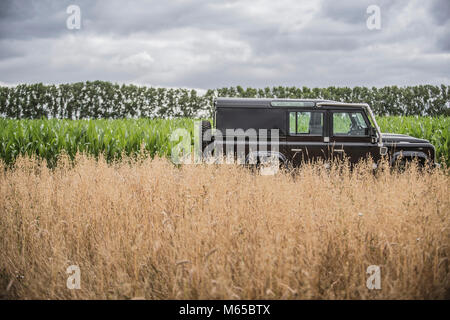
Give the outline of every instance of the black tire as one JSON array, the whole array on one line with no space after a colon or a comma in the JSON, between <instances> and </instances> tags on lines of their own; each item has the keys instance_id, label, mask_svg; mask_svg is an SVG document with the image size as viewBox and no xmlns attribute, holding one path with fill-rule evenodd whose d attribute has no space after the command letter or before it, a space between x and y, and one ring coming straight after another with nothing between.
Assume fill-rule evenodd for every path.
<instances>
[{"instance_id":1,"label":"black tire","mask_svg":"<svg viewBox=\"0 0 450 320\"><path fill-rule=\"evenodd\" d=\"M426 162L425 160L407 157L403 157L405 158L397 159L394 164L394 168L399 172L405 172L408 167L411 166L414 161L417 161L417 166L418 170L422 172L426 167Z\"/></svg>"},{"instance_id":2,"label":"black tire","mask_svg":"<svg viewBox=\"0 0 450 320\"><path fill-rule=\"evenodd\" d=\"M406 159L407 158L403 158L398 161L396 161L396 167L397 171L401 173L405 172L405 171L407 167L410 163L410 160Z\"/></svg>"},{"instance_id":3,"label":"black tire","mask_svg":"<svg viewBox=\"0 0 450 320\"><path fill-rule=\"evenodd\" d=\"M211 123L208 121L203 121L201 122L200 133L200 144L202 153L203 153L208 144L211 142ZM207 139L204 140L205 132L207 132L209 129L209 140Z\"/></svg>"},{"instance_id":4,"label":"black tire","mask_svg":"<svg viewBox=\"0 0 450 320\"><path fill-rule=\"evenodd\" d=\"M251 164L247 163L244 165L254 173L261 171L262 165L259 158L258 159L255 164ZM291 172L292 170L289 163L290 162L286 162L281 159L279 159L279 170L284 171Z\"/></svg>"}]
</instances>

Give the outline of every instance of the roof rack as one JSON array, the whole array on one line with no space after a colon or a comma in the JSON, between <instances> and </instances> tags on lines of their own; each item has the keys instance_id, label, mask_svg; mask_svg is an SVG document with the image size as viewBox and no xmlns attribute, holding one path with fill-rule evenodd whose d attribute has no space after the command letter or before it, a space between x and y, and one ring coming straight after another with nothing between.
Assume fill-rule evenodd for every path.
<instances>
[{"instance_id":1,"label":"roof rack","mask_svg":"<svg viewBox=\"0 0 450 320\"><path fill-rule=\"evenodd\" d=\"M264 107L268 107L281 106L289 106L291 103L294 107L296 103L303 103L307 106L314 106L318 103L329 102L333 102L335 101L320 99L300 99L278 98L247 98L225 97L219 97L214 99L214 106L229 107L237 106L242 107L250 107L255 106ZM306 105L310 103L312 105Z\"/></svg>"}]
</instances>

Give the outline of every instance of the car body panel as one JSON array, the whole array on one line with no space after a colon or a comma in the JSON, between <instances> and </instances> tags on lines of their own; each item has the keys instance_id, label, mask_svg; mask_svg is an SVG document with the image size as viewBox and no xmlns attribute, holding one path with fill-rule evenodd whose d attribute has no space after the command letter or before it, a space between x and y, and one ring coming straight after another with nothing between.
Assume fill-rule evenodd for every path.
<instances>
[{"instance_id":1,"label":"car body panel","mask_svg":"<svg viewBox=\"0 0 450 320\"><path fill-rule=\"evenodd\" d=\"M391 165L401 156L411 159L415 157L422 161L434 162L435 156L435 147L426 140L399 134L381 133L369 107L369 115L364 107L369 105L339 103L327 100L299 99L257 99L235 98L218 98L215 102L215 128L222 133L223 141L217 142L224 154L227 148L234 151L235 157L240 151L247 160L250 154L266 154L273 150L274 154L281 154L280 159L285 159L294 166L300 165L301 163L320 159L327 160L347 157L351 164L370 157L377 163L382 157L381 148L387 148L387 154ZM364 133L358 136L333 134L333 117L334 113L361 113L366 126ZM290 132L290 114L295 112L304 113L323 113L323 124L322 133L315 132L306 134L294 132ZM260 132L269 133L267 146L261 147L260 142L264 142L266 138L261 138ZM272 129L278 130L278 136L275 142L271 142L270 133ZM257 137L248 138L253 128ZM376 128L378 133L374 135L372 129Z\"/></svg>"}]
</instances>

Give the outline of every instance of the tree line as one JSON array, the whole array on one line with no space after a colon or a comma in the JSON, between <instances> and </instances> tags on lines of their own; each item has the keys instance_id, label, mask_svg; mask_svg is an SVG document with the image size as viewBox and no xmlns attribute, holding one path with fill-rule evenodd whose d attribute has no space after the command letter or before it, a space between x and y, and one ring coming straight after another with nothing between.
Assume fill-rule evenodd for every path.
<instances>
[{"instance_id":1,"label":"tree line","mask_svg":"<svg viewBox=\"0 0 450 320\"><path fill-rule=\"evenodd\" d=\"M84 82L57 85L31 84L23 84L12 87L0 87L0 117L16 119L65 118L63 119L138 118L211 117L213 108L213 98L218 97L288 98L319 99L326 99L344 102L365 102L369 104L377 115L419 115L437 116L441 115L450 116L450 86L444 85L437 86L431 85L422 85L401 87L395 86L386 86L381 88L371 87L336 87L318 88L277 86L258 89L254 88L244 88L240 86L206 90L205 94L199 94L196 90L186 89L159 88L131 85L122 85L102 81Z\"/></svg>"}]
</instances>

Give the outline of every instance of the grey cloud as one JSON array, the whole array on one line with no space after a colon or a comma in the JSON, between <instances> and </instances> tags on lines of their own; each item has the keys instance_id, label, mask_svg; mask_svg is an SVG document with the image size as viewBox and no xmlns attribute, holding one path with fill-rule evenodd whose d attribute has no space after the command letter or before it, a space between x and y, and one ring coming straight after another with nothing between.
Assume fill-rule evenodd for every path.
<instances>
[{"instance_id":1,"label":"grey cloud","mask_svg":"<svg viewBox=\"0 0 450 320\"><path fill-rule=\"evenodd\" d=\"M327 18L355 25L361 25L365 26L367 18L369 17L369 13L367 13L367 8L372 5L375 5L379 7L382 15L383 20L389 21L392 11L399 11L403 7L407 5L409 1L402 0L398 1L382 0L359 0L361 1L347 0L336 1L330 0L321 1L321 16Z\"/></svg>"},{"instance_id":2,"label":"grey cloud","mask_svg":"<svg viewBox=\"0 0 450 320\"><path fill-rule=\"evenodd\" d=\"M366 16L366 8L370 5L375 1L356 1L346 0L338 1L328 0L321 2L322 14L323 17L326 17L352 24L365 24Z\"/></svg>"},{"instance_id":3,"label":"grey cloud","mask_svg":"<svg viewBox=\"0 0 450 320\"><path fill-rule=\"evenodd\" d=\"M56 1L46 0L1 0L0 5L0 38L41 38L54 37L67 33L66 24L67 15L66 8L73 4L80 6L82 17L82 28L84 33L99 34L111 34L124 36L135 33L154 33L166 30L188 27L212 30L213 29L235 28L239 25L244 26L246 22L240 15L232 10L228 10L212 5L210 1L205 0L189 1L127 1L115 0L109 1L93 0L60 0Z\"/></svg>"},{"instance_id":4,"label":"grey cloud","mask_svg":"<svg viewBox=\"0 0 450 320\"><path fill-rule=\"evenodd\" d=\"M354 0L310 2L293 0L272 2L268 0L216 2L206 1L141 1L39 0L1 0L0 5L0 83L40 82L55 83L94 80L107 80L121 83L128 82L159 86L207 88L240 84L246 86L297 85L316 86L339 85L370 85L433 83L449 83L450 57L444 53L450 50L448 13L449 1L436 0L425 7L421 1ZM82 29L78 31L66 30L66 7L71 4L79 4L82 14ZM378 4L382 11L382 30L371 31L366 28L366 7L372 4Z\"/></svg>"},{"instance_id":5,"label":"grey cloud","mask_svg":"<svg viewBox=\"0 0 450 320\"><path fill-rule=\"evenodd\" d=\"M67 16L65 11L70 2L68 1L53 1L45 0L41 1L23 0L2 0L0 11L2 14L0 18L0 39L27 39L36 37L41 38L55 37L65 31L65 23Z\"/></svg>"},{"instance_id":6,"label":"grey cloud","mask_svg":"<svg viewBox=\"0 0 450 320\"><path fill-rule=\"evenodd\" d=\"M439 51L446 52L450 52L450 1L446 0L434 0L429 7L429 10L436 24L434 32L436 40L435 43L436 47Z\"/></svg>"},{"instance_id":7,"label":"grey cloud","mask_svg":"<svg viewBox=\"0 0 450 320\"><path fill-rule=\"evenodd\" d=\"M446 24L449 20L450 22L450 1L446 0L434 0L430 8L432 15L437 23L437 24L441 25Z\"/></svg>"},{"instance_id":8,"label":"grey cloud","mask_svg":"<svg viewBox=\"0 0 450 320\"><path fill-rule=\"evenodd\" d=\"M438 38L436 42L439 49L440 49L444 52L450 52L450 39L449 34L444 34L443 36Z\"/></svg>"}]
</instances>

